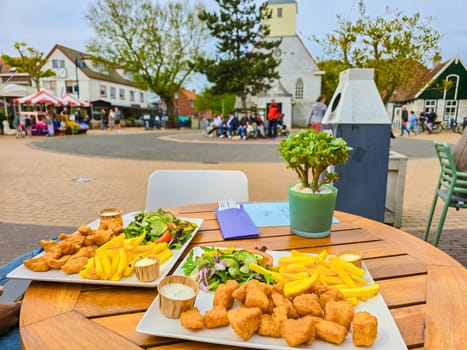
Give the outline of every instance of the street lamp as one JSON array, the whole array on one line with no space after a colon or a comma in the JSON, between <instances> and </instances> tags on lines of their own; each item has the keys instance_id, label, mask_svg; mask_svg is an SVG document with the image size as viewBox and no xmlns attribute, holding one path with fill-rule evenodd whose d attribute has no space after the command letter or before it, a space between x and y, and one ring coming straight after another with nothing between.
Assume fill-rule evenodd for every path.
<instances>
[{"instance_id":1,"label":"street lamp","mask_svg":"<svg viewBox=\"0 0 467 350\"><path fill-rule=\"evenodd\" d=\"M78 75L78 71L79 59L81 59L81 62L80 67L85 69L86 65L84 61L84 58L82 54L78 53L75 57L74 61L75 65L75 74L76 86L77 98L80 99L80 93Z\"/></svg>"}]
</instances>

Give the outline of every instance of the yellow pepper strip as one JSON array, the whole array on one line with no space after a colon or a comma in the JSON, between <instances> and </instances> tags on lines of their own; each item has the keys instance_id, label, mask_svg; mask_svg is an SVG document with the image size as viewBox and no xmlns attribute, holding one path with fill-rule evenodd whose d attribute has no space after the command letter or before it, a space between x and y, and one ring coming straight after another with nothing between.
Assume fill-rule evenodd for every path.
<instances>
[{"instance_id":1,"label":"yellow pepper strip","mask_svg":"<svg viewBox=\"0 0 467 350\"><path fill-rule=\"evenodd\" d=\"M122 233L117 236L113 238L96 249L96 254L97 252L98 251L102 251L110 247L119 242L122 242L125 238L125 234Z\"/></svg>"},{"instance_id":2,"label":"yellow pepper strip","mask_svg":"<svg viewBox=\"0 0 467 350\"><path fill-rule=\"evenodd\" d=\"M379 284L374 284L374 285L356 288L341 289L342 294L347 298L350 297L370 297L376 295L379 291L380 287Z\"/></svg>"},{"instance_id":3,"label":"yellow pepper strip","mask_svg":"<svg viewBox=\"0 0 467 350\"><path fill-rule=\"evenodd\" d=\"M274 281L278 282L283 283L287 282L285 278L281 273L277 272L271 271L255 263L249 263L249 269L255 272L259 273L263 275L271 275L271 277Z\"/></svg>"},{"instance_id":4,"label":"yellow pepper strip","mask_svg":"<svg viewBox=\"0 0 467 350\"><path fill-rule=\"evenodd\" d=\"M331 262L331 265L342 279L349 287L350 288L357 288L357 286L355 282L350 278L348 274L344 269L340 262L340 259L336 259Z\"/></svg>"},{"instance_id":5,"label":"yellow pepper strip","mask_svg":"<svg viewBox=\"0 0 467 350\"><path fill-rule=\"evenodd\" d=\"M319 275L319 271L316 271L312 276L307 278L295 281L285 283L284 286L284 296L289 297L295 296L303 293L307 291L318 279Z\"/></svg>"}]
</instances>

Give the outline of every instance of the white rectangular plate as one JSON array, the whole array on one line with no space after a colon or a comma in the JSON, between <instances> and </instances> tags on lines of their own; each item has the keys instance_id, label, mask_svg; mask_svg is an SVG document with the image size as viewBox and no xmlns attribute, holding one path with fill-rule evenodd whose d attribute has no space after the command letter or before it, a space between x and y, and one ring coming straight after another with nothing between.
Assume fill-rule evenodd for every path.
<instances>
[{"instance_id":1,"label":"white rectangular plate","mask_svg":"<svg viewBox=\"0 0 467 350\"><path fill-rule=\"evenodd\" d=\"M255 334L247 341L243 341L233 330L230 326L196 331L190 331L182 326L179 319L168 319L159 311L159 300L157 296L142 318L137 326L136 331L147 334L203 342L261 349L285 350L290 349L284 339L260 336ZM393 318L382 297L379 293L365 302L360 302L356 307L356 311L367 311L378 318L378 336L373 346L364 349L392 350L407 349ZM336 346L317 339L310 345L303 345L296 348L327 350L336 350L363 349L353 345L350 331L342 345ZM205 311L212 309L213 292L200 291L195 303L203 315ZM290 255L289 251L268 251L276 262L280 257ZM375 283L364 265L365 274L364 278L369 281L370 285ZM176 268L175 275L184 275L182 268L184 261ZM194 256L200 255L203 251L198 247L194 247Z\"/></svg>"},{"instance_id":2,"label":"white rectangular plate","mask_svg":"<svg viewBox=\"0 0 467 350\"><path fill-rule=\"evenodd\" d=\"M180 249L172 250L173 256L160 266L160 277L151 282L138 282L134 273L130 277L125 277L118 281L82 279L78 274L72 274L68 275L59 270L50 270L46 272L35 272L28 269L22 264L8 274L7 277L13 279L24 279L37 281L58 282L103 285L141 287L154 287L158 285L159 280L166 276L175 264L198 231L204 219L190 218L178 218L187 221L192 222L197 224L197 228L193 232L191 236L183 245ZM125 228L128 224L137 213L135 212L130 214L127 214L123 217L124 223ZM98 222L97 220L88 225L93 229L97 228Z\"/></svg>"}]
</instances>

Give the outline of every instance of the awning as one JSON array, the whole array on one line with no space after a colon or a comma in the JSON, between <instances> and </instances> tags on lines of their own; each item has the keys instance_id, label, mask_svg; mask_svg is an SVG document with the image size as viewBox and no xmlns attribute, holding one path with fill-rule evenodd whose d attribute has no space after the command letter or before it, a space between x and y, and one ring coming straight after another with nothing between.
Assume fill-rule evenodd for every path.
<instances>
[{"instance_id":1,"label":"awning","mask_svg":"<svg viewBox=\"0 0 467 350\"><path fill-rule=\"evenodd\" d=\"M84 107L90 107L92 106L91 103L85 102L79 99L73 95L71 94L66 94L60 97L60 99L63 105L67 106Z\"/></svg>"},{"instance_id":2,"label":"awning","mask_svg":"<svg viewBox=\"0 0 467 350\"><path fill-rule=\"evenodd\" d=\"M15 103L24 104L36 104L57 105L59 106L63 104L62 103L59 98L45 91L40 91L36 93L31 95L20 98L15 99L14 101Z\"/></svg>"}]
</instances>

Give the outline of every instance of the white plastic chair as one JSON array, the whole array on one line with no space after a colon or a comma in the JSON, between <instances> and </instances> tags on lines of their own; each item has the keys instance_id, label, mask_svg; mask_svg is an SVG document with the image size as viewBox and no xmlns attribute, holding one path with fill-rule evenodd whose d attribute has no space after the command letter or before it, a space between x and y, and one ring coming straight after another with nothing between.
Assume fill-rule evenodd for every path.
<instances>
[{"instance_id":1,"label":"white plastic chair","mask_svg":"<svg viewBox=\"0 0 467 350\"><path fill-rule=\"evenodd\" d=\"M238 202L248 202L248 178L243 172L234 170L156 170L149 176L147 194L146 211L152 211L162 208L170 208L184 205L208 203L214 203L224 200L232 199Z\"/></svg>"}]
</instances>

